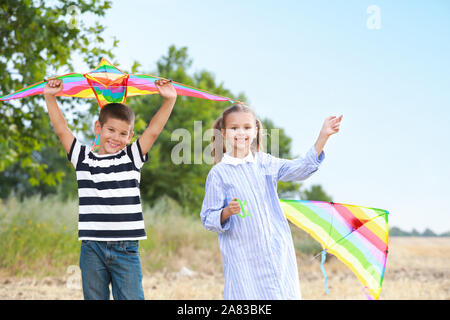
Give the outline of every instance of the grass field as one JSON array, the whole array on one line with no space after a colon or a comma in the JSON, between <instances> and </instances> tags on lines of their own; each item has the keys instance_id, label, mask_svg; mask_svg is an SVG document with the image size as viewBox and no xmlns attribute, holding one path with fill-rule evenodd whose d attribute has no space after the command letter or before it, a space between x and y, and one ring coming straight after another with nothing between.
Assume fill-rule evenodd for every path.
<instances>
[{"instance_id":1,"label":"grass field","mask_svg":"<svg viewBox=\"0 0 450 320\"><path fill-rule=\"evenodd\" d=\"M43 199L31 198L21 203L14 199L0 203L0 299L82 299L78 261L80 244L77 238L77 201L64 202L55 197ZM143 283L146 299L223 299L223 280L221 260L216 235L203 229L198 216L192 217L180 215L178 205L169 199L163 199L152 208L145 208L144 213L149 239L139 242L144 278ZM405 238L391 237L386 272L380 299L450 299L450 238ZM365 299L361 284L348 268L338 260L329 257L325 265L329 278L330 296L325 293L319 261L311 258L320 250L320 246L305 233L293 226L293 237L298 259L302 295L304 299Z\"/></svg>"}]
</instances>

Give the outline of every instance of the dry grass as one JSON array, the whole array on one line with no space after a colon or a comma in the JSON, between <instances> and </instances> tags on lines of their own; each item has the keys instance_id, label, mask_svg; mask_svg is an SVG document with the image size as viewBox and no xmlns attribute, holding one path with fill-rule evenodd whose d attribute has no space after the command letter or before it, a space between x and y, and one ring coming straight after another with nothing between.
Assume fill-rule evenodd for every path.
<instances>
[{"instance_id":1,"label":"dry grass","mask_svg":"<svg viewBox=\"0 0 450 320\"><path fill-rule=\"evenodd\" d=\"M387 268L380 299L450 299L450 238L391 238ZM223 277L221 271L221 262L216 241L209 248L199 249L189 245L179 250L170 257L170 262L167 267L155 272L145 271L143 283L146 299L223 299ZM347 267L336 259L329 259L326 268L329 278L330 295L326 295L323 285L323 278L319 266L319 261L306 257L300 257L299 262L300 276L303 299L365 299L360 283ZM65 275L41 278L33 277L13 277L6 274L0 276L0 299L82 299L81 288L72 280L76 279L75 275L66 270ZM184 266L195 272L192 276L178 276L178 271Z\"/></svg>"},{"instance_id":2,"label":"dry grass","mask_svg":"<svg viewBox=\"0 0 450 320\"><path fill-rule=\"evenodd\" d=\"M41 199L34 197L21 203L12 199L0 204L0 255L0 299L82 299L81 280L78 265L80 243L76 238L76 201L63 202L56 197ZM183 216L178 205L169 199L162 199L154 207L143 210L149 239L140 242L141 261L144 275L143 283L146 299L223 299L223 280L221 259L216 235L203 229L198 216ZM407 238L391 237L390 242L390 251L380 299L450 299L450 238ZM298 228L292 227L294 245L298 253L298 262L302 295L304 299L365 299L361 285L354 274L341 262L329 254L325 267L329 277L328 284L330 295L325 293L319 258L311 260L312 256L320 251L320 245ZM194 272L190 275L180 275L179 271L186 267Z\"/></svg>"}]
</instances>

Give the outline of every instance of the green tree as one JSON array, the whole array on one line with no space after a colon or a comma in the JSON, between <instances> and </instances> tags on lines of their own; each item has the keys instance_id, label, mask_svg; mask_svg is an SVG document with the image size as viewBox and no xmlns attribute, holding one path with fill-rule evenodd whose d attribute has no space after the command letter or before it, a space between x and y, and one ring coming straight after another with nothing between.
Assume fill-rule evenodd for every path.
<instances>
[{"instance_id":1,"label":"green tree","mask_svg":"<svg viewBox=\"0 0 450 320\"><path fill-rule=\"evenodd\" d=\"M389 230L389 235L392 236L409 236L411 235L407 232L403 230L398 227L391 227Z\"/></svg>"},{"instance_id":2,"label":"green tree","mask_svg":"<svg viewBox=\"0 0 450 320\"><path fill-rule=\"evenodd\" d=\"M437 237L437 234L430 229L428 228L426 228L424 232L423 231L422 236L427 237Z\"/></svg>"},{"instance_id":3,"label":"green tree","mask_svg":"<svg viewBox=\"0 0 450 320\"><path fill-rule=\"evenodd\" d=\"M106 55L112 56L110 50L100 49L105 44L101 36L104 29L98 22L91 26L84 24L81 17L86 14L102 17L110 6L110 1L90 0L62 1L0 0L0 37L1 41L0 56L0 95L7 94L39 81L47 76L55 75L63 69L67 72L73 71L72 57L75 53L91 67L98 63L101 56ZM50 187L54 189L69 170L67 160L63 166L60 159L55 167L52 157L59 153L59 159L66 158L53 131L41 98L35 96L19 100L0 103L0 194L3 198L12 191L27 193L31 191L44 192ZM69 119L69 126L75 131L86 127L86 115L76 109L76 99L71 99L69 103L60 103L63 111L72 115ZM73 19L74 12L80 15ZM118 45L115 40L113 46Z\"/></svg>"},{"instance_id":4,"label":"green tree","mask_svg":"<svg viewBox=\"0 0 450 320\"><path fill-rule=\"evenodd\" d=\"M327 194L326 193L323 189L321 185L312 185L309 190L307 189L302 192L303 196L302 198L305 200L311 200L320 201L333 202L332 197Z\"/></svg>"},{"instance_id":5,"label":"green tree","mask_svg":"<svg viewBox=\"0 0 450 320\"><path fill-rule=\"evenodd\" d=\"M272 120L266 118L262 120L262 124L264 129L263 140L264 151L277 157L285 159L290 159L294 158L291 153L291 145L292 139L286 135L284 129L278 127L274 124ZM280 198L293 199L298 199L301 197L301 193L300 189L302 184L298 182L289 182L279 181L277 188L278 194Z\"/></svg>"}]
</instances>

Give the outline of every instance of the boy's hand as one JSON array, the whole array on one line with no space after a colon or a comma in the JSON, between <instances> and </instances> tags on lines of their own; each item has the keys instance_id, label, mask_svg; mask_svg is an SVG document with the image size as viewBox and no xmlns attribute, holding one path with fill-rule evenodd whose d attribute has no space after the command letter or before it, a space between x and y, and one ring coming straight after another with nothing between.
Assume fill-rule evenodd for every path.
<instances>
[{"instance_id":1,"label":"boy's hand","mask_svg":"<svg viewBox=\"0 0 450 320\"><path fill-rule=\"evenodd\" d=\"M45 95L54 96L63 90L63 81L58 79L51 79L53 80L48 80L44 88L44 90L43 94Z\"/></svg>"},{"instance_id":2,"label":"boy's hand","mask_svg":"<svg viewBox=\"0 0 450 320\"><path fill-rule=\"evenodd\" d=\"M67 154L70 152L71 147L74 140L74 136L68 127L64 116L59 108L56 100L55 95L62 91L63 87L63 83L62 80L56 79L52 79L47 81L45 85L43 94L44 94L45 99L49 116L53 127L61 142Z\"/></svg>"},{"instance_id":3,"label":"boy's hand","mask_svg":"<svg viewBox=\"0 0 450 320\"><path fill-rule=\"evenodd\" d=\"M161 132L166 124L169 118L173 108L176 101L177 93L170 80L163 79L155 80L155 84L160 94L164 99L163 103L150 122L147 128L144 132L139 139L142 155L147 154L151 148L153 144Z\"/></svg>"},{"instance_id":4,"label":"boy's hand","mask_svg":"<svg viewBox=\"0 0 450 320\"><path fill-rule=\"evenodd\" d=\"M321 130L320 135L327 137L328 137L338 132L339 132L339 128L343 115L339 116L340 117L331 116L325 119L324 123Z\"/></svg>"},{"instance_id":5,"label":"boy's hand","mask_svg":"<svg viewBox=\"0 0 450 320\"><path fill-rule=\"evenodd\" d=\"M160 95L165 99L170 100L175 100L177 96L177 93L171 82L171 80L161 79L155 81L155 84L158 90Z\"/></svg>"}]
</instances>

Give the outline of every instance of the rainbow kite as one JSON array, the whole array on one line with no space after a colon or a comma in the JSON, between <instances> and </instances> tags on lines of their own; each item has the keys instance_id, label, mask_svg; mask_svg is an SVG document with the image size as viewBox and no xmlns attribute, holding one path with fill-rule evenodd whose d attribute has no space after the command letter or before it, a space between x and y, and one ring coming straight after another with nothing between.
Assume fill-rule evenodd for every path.
<instances>
[{"instance_id":1,"label":"rainbow kite","mask_svg":"<svg viewBox=\"0 0 450 320\"><path fill-rule=\"evenodd\" d=\"M158 90L154 82L162 78L145 74L128 74L124 73L103 57L98 66L93 70L85 74L75 73L71 73L51 78L54 79L59 79L63 81L63 90L56 96L86 98L96 98L100 108L109 103L125 103L127 97L141 95L154 94L158 94ZM204 91L179 83L171 81L178 95L194 97L217 101L225 101L236 102L228 98ZM32 85L7 95L1 96L0 101L4 101L42 94L47 80L45 80ZM95 137L93 149L98 146L98 136Z\"/></svg>"},{"instance_id":2,"label":"rainbow kite","mask_svg":"<svg viewBox=\"0 0 450 320\"><path fill-rule=\"evenodd\" d=\"M368 298L379 299L382 283L384 276L388 251L388 211L379 209L329 202L297 200L287 200L281 199L280 203L283 211L288 220L307 232L323 246L321 268L325 278L325 287L328 294L327 281L327 276L323 267L326 253L332 253L352 270L364 286L363 290Z\"/></svg>"},{"instance_id":3,"label":"rainbow kite","mask_svg":"<svg viewBox=\"0 0 450 320\"><path fill-rule=\"evenodd\" d=\"M51 78L63 80L63 90L56 96L87 98L96 98L100 107L112 102L125 103L127 97L140 95L157 94L158 91L154 83L155 81L163 78L145 74L128 74L124 73L103 57L98 66L93 70L85 74L75 73L71 73ZM228 98L210 93L176 82L172 82L176 90L178 95L194 97L217 101L229 101L233 103L235 102ZM45 80L32 85L7 95L1 96L0 101L4 101L42 94L47 81Z\"/></svg>"}]
</instances>

